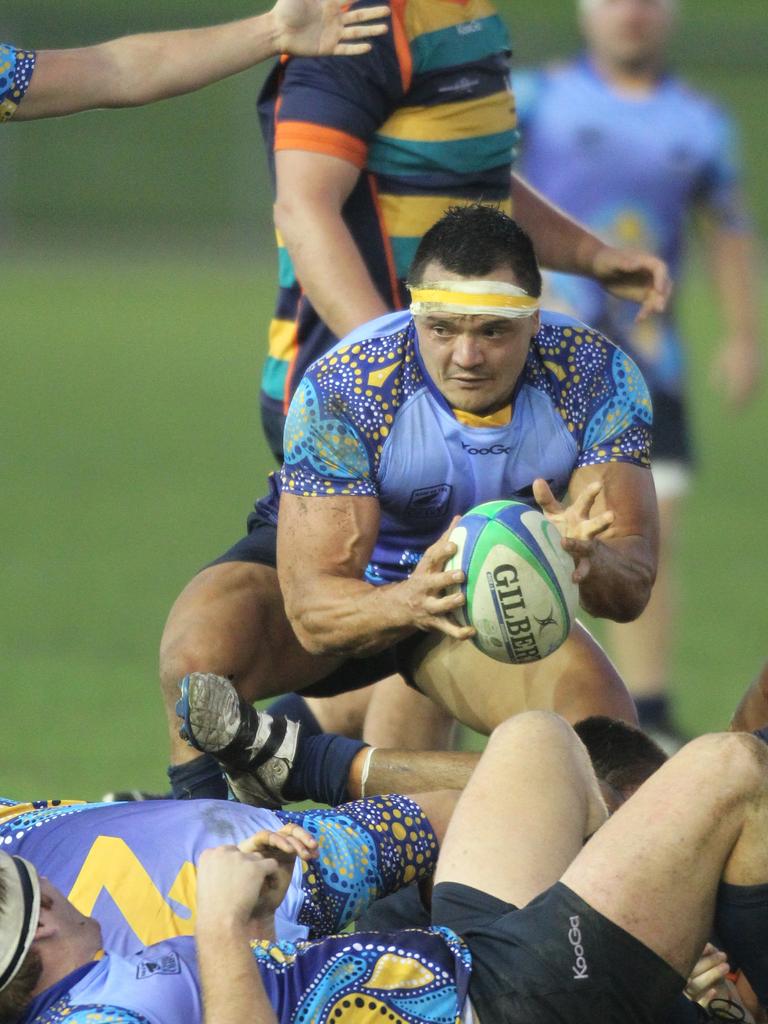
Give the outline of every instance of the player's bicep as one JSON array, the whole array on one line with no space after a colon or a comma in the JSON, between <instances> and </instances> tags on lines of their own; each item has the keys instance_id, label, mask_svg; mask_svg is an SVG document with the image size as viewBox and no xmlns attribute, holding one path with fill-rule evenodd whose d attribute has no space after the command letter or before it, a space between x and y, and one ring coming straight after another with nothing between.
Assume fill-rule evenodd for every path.
<instances>
[{"instance_id":1,"label":"player's bicep","mask_svg":"<svg viewBox=\"0 0 768 1024\"><path fill-rule=\"evenodd\" d=\"M26 120L66 115L97 107L106 107L114 104L113 88L114 82L114 68L108 49L104 46L38 51L34 68L24 100L15 116L15 120Z\"/></svg>"},{"instance_id":2,"label":"player's bicep","mask_svg":"<svg viewBox=\"0 0 768 1024\"><path fill-rule=\"evenodd\" d=\"M615 515L613 524L601 535L601 539L637 537L647 542L650 550L655 555L658 549L658 512L654 482L650 468L619 461L594 464L575 470L569 484L568 494L571 502L592 483L599 482L602 488L595 501L591 514L595 515L610 509Z\"/></svg>"},{"instance_id":3,"label":"player's bicep","mask_svg":"<svg viewBox=\"0 0 768 1024\"><path fill-rule=\"evenodd\" d=\"M300 210L316 206L333 209L340 212L346 200L354 188L360 173L360 165L356 163L352 151L348 157L298 149L286 149L275 153L276 195L276 214L284 216L294 210Z\"/></svg>"},{"instance_id":4,"label":"player's bicep","mask_svg":"<svg viewBox=\"0 0 768 1024\"><path fill-rule=\"evenodd\" d=\"M293 605L303 594L322 584L329 577L361 579L367 565L377 536L379 524L379 504L377 499L368 497L349 497L337 495L311 498L284 493L281 497L277 538L277 560L279 579L287 605Z\"/></svg>"}]
</instances>

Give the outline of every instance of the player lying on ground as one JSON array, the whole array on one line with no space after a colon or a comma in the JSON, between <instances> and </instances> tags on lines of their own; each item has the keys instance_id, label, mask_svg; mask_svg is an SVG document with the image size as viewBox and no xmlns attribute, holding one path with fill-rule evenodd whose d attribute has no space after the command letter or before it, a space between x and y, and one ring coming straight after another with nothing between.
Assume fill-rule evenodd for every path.
<instances>
[{"instance_id":1,"label":"player lying on ground","mask_svg":"<svg viewBox=\"0 0 768 1024\"><path fill-rule=\"evenodd\" d=\"M638 789L610 820L584 746L563 719L546 712L529 712L502 725L495 732L456 808L438 860L432 929L336 936L302 945L274 944L274 913L291 878L295 853L311 861L312 839L294 825L289 835L272 835L272 857L221 847L203 855L199 867L196 936L208 1024L334 1019L353 1021L390 1015L410 1024L471 1018L468 997L481 1024L545 1024L563 1020L647 1023L690 1020L690 1006L680 995L699 958L714 924L726 950L735 955L763 1003L768 1002L768 849L763 841L768 820L768 753L762 740L745 734L719 734L694 740ZM99 924L76 911L29 863L2 853L0 858L4 895L0 920L0 1012L40 1023L54 1013L78 1024L97 1011L122 1024L201 1019L200 984L192 938L177 938L126 957L103 951Z\"/></svg>"},{"instance_id":2,"label":"player lying on ground","mask_svg":"<svg viewBox=\"0 0 768 1024\"><path fill-rule=\"evenodd\" d=\"M175 710L179 680L190 672L207 674L212 709L223 676L249 701L294 690L327 697L400 672L458 719L486 733L507 716L529 707L553 708L573 722L594 713L634 721L634 707L622 682L598 645L578 623L562 647L543 662L521 666L493 664L467 640L472 630L457 625L450 614L463 598L444 592L457 578L443 569L454 548L443 535L455 516L482 501L513 497L542 507L558 526L573 560L582 605L593 614L627 620L638 614L648 599L656 568L656 505L648 458L651 412L646 388L634 364L607 340L576 321L539 312L540 275L530 240L510 218L487 206L451 210L423 238L411 271L413 307L364 326L311 366L295 394L286 429L286 462L268 497L257 504L247 537L192 580L173 607L162 641L161 669L173 743L173 792L210 796L223 793L215 763L195 760L178 737ZM479 437L490 454L476 455ZM207 762L213 775L201 777Z\"/></svg>"},{"instance_id":3,"label":"player lying on ground","mask_svg":"<svg viewBox=\"0 0 768 1024\"><path fill-rule=\"evenodd\" d=\"M289 824L298 824L311 834L319 846L312 870L302 871L299 863L276 917L279 939L313 938L343 929L374 901L410 882L431 877L450 814L480 755L474 754L359 750L348 762L325 754L319 762L301 749L286 784L295 799L316 797L315 776L342 771L342 779L321 781L321 795L350 801L337 808L277 812L232 802L149 801L114 805L54 801L23 804L0 800L0 848L28 859L82 912L97 918L109 949L120 954L179 935L192 935L195 910L194 869L203 850L225 842L238 843L263 830L276 831ZM664 755L632 727L605 719L590 719L577 727L592 757L608 803L615 807L664 761ZM416 799L390 793L392 789L412 792L451 785L454 792L420 792ZM368 796L360 800L363 768Z\"/></svg>"},{"instance_id":4,"label":"player lying on ground","mask_svg":"<svg viewBox=\"0 0 768 1024\"><path fill-rule=\"evenodd\" d=\"M20 50L8 44L0 44L0 122L14 117L18 121L70 114L94 108L138 106L190 92L246 69L263 60L283 52L309 56L366 53L371 47L364 39L387 32L387 24L367 24L390 13L386 5L366 7L352 11L346 10L339 0L279 0L268 13L217 26L129 36L82 48L58 50Z\"/></svg>"}]
</instances>

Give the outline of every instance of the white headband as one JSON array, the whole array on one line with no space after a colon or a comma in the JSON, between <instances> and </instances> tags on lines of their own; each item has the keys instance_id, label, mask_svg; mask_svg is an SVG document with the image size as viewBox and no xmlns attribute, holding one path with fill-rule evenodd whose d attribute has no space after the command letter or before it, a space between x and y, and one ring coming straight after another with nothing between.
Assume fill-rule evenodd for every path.
<instances>
[{"instance_id":1,"label":"white headband","mask_svg":"<svg viewBox=\"0 0 768 1024\"><path fill-rule=\"evenodd\" d=\"M472 315L494 315L507 318L518 318L529 317L540 308L538 298L530 296L524 289L508 283L490 280L474 280L459 279L446 281L425 282L410 286L411 298L410 312L414 316L421 316L444 312Z\"/></svg>"}]
</instances>

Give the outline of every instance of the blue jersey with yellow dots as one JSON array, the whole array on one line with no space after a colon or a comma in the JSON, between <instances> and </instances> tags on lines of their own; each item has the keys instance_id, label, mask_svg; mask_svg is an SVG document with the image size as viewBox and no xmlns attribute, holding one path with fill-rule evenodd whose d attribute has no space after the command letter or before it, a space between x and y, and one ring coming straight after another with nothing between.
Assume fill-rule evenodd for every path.
<instances>
[{"instance_id":1,"label":"blue jersey with yellow dots","mask_svg":"<svg viewBox=\"0 0 768 1024\"><path fill-rule=\"evenodd\" d=\"M649 465L651 406L644 380L632 360L604 337L572 318L544 312L516 390L510 422L492 426L469 426L459 419L430 379L420 357L415 326L408 312L387 315L356 330L310 368L292 400L285 431L285 460L278 487L259 507L274 518L281 490L304 496L348 495L377 497L382 507L379 534L365 578L374 583L403 579L455 516L484 501L513 498L533 504L532 483L537 476L546 478L557 497L562 497L576 468L618 461Z\"/></svg>"},{"instance_id":2,"label":"blue jersey with yellow dots","mask_svg":"<svg viewBox=\"0 0 768 1024\"><path fill-rule=\"evenodd\" d=\"M618 92L586 58L536 71L515 73L513 80L522 139L518 155L523 176L557 205L617 245L641 247L659 253L669 265L673 278L679 278L688 218L694 208L702 210L722 227L739 233L748 226L740 194L741 171L736 134L731 118L710 100L672 76L664 76L650 92L641 96ZM665 314L635 323L637 305L612 297L591 279L562 274L545 274L545 303L589 322L626 349L637 361L651 389L674 395L680 391L684 359L673 305Z\"/></svg>"},{"instance_id":3,"label":"blue jersey with yellow dots","mask_svg":"<svg viewBox=\"0 0 768 1024\"><path fill-rule=\"evenodd\" d=\"M20 50L7 43L0 43L0 122L10 120L15 113L27 90L34 70L36 55L34 51Z\"/></svg>"},{"instance_id":4,"label":"blue jersey with yellow dots","mask_svg":"<svg viewBox=\"0 0 768 1024\"><path fill-rule=\"evenodd\" d=\"M121 954L174 937L194 934L196 864L204 848L235 843L263 829L276 830L289 822L297 822L319 841L319 857L305 865L297 860L291 885L276 915L277 937L291 940L325 935L343 929L377 898L433 872L439 846L427 819L416 804L402 796L378 796L332 809L274 812L233 802L214 800L92 804L60 802L22 804L0 800L0 849L26 857L68 897L81 912L94 917L101 923L106 948Z\"/></svg>"},{"instance_id":5,"label":"blue jersey with yellow dots","mask_svg":"<svg viewBox=\"0 0 768 1024\"><path fill-rule=\"evenodd\" d=\"M383 1021L405 1024L457 1024L462 1019L471 968L469 953L455 934L446 928L388 933L364 933L332 937L312 943L252 943L252 950L267 994L280 1024L338 1024ZM37 997L20 1024L170 1024L203 1019L194 939L179 937L126 956L111 953L83 967Z\"/></svg>"},{"instance_id":6,"label":"blue jersey with yellow dots","mask_svg":"<svg viewBox=\"0 0 768 1024\"><path fill-rule=\"evenodd\" d=\"M422 235L454 204L485 200L511 213L510 178L513 145L516 137L514 105L508 82L508 60L511 44L506 27L490 0L397 0L392 4L390 31L371 40L371 50L352 61L336 58L284 58L269 76L258 104L268 156L274 168L275 155L285 151L303 151L334 157L361 171L341 213L371 280L386 307L398 310L407 300L404 280ZM269 333L269 349L262 380L262 398L267 410L284 415L296 385L311 362L330 349L338 339L322 321L302 287L283 239L278 235L280 291ZM355 6L369 5L376 0L358 0Z\"/></svg>"}]
</instances>

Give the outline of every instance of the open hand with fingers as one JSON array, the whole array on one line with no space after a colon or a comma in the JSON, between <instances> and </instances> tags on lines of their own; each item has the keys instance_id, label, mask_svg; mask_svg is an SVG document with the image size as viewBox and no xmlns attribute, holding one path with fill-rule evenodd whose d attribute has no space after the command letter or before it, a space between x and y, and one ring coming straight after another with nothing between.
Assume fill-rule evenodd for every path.
<instances>
[{"instance_id":1,"label":"open hand with fingers","mask_svg":"<svg viewBox=\"0 0 768 1024\"><path fill-rule=\"evenodd\" d=\"M721 1011L727 1006L732 1016L723 1019L739 1020L750 1024L754 1024L754 1018L742 1001L735 986L727 977L730 970L725 953L719 950L708 942L692 970L685 987L684 992L688 999L706 1008L712 1006L712 1010Z\"/></svg>"},{"instance_id":2,"label":"open hand with fingers","mask_svg":"<svg viewBox=\"0 0 768 1024\"><path fill-rule=\"evenodd\" d=\"M572 579L578 585L586 579L593 567L596 551L595 540L614 523L614 512L606 510L593 516L592 511L595 501L602 490L601 484L595 482L588 485L577 497L572 504L566 507L555 498L547 482L538 478L533 484L533 495L546 517L557 527L562 537L562 548L572 556L575 566Z\"/></svg>"},{"instance_id":3,"label":"open hand with fingers","mask_svg":"<svg viewBox=\"0 0 768 1024\"><path fill-rule=\"evenodd\" d=\"M407 605L407 613L412 625L423 631L436 630L457 639L468 639L476 633L473 627L459 625L453 617L452 612L465 603L465 598L458 586L464 581L464 573L457 569L448 570L445 566L458 549L456 545L449 537L459 517L455 517L440 538L427 549L409 578L396 586L400 597Z\"/></svg>"},{"instance_id":4,"label":"open hand with fingers","mask_svg":"<svg viewBox=\"0 0 768 1024\"><path fill-rule=\"evenodd\" d=\"M387 21L391 9L385 4L349 9L351 5L338 0L278 0L272 11L279 51L296 55L313 56L334 55L349 56L368 52L372 48L368 38L386 33L388 29Z\"/></svg>"}]
</instances>

